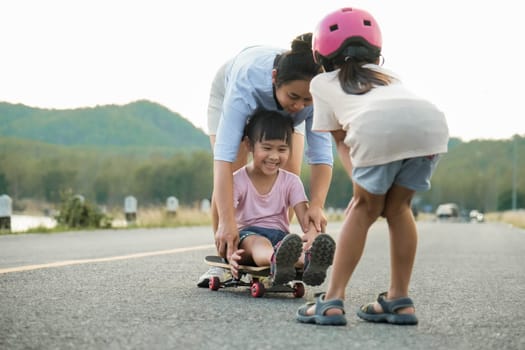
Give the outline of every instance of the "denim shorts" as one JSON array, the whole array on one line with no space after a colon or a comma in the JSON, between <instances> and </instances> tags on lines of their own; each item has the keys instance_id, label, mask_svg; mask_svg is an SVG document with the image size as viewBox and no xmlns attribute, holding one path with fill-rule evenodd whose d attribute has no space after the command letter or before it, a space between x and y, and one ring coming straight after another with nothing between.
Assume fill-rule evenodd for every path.
<instances>
[{"instance_id":1,"label":"denim shorts","mask_svg":"<svg viewBox=\"0 0 525 350\"><path fill-rule=\"evenodd\" d=\"M240 230L239 235L240 239L239 242L239 246L243 240L249 236L256 235L264 237L268 239L272 244L273 247L285 237L287 233L283 231L276 229L263 228L263 227L250 226Z\"/></svg>"},{"instance_id":2,"label":"denim shorts","mask_svg":"<svg viewBox=\"0 0 525 350\"><path fill-rule=\"evenodd\" d=\"M377 195L383 195L395 184L409 189L415 191L426 191L430 189L431 185L430 180L435 170L441 155L431 155L406 159L375 166L354 168L352 172L352 180L358 185L363 188L368 192Z\"/></svg>"}]
</instances>

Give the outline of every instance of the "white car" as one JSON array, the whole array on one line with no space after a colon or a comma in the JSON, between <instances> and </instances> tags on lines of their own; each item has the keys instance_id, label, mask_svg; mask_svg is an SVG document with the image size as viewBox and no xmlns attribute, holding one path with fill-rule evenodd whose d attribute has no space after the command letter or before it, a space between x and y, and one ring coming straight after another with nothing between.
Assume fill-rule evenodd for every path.
<instances>
[{"instance_id":1,"label":"white car","mask_svg":"<svg viewBox=\"0 0 525 350\"><path fill-rule=\"evenodd\" d=\"M477 210L471 210L469 214L470 221L473 222L479 223L484 222L484 214Z\"/></svg>"},{"instance_id":2,"label":"white car","mask_svg":"<svg viewBox=\"0 0 525 350\"><path fill-rule=\"evenodd\" d=\"M459 208L457 204L453 203L447 203L439 205L436 211L436 216L438 220L450 220L455 221L459 219Z\"/></svg>"}]
</instances>

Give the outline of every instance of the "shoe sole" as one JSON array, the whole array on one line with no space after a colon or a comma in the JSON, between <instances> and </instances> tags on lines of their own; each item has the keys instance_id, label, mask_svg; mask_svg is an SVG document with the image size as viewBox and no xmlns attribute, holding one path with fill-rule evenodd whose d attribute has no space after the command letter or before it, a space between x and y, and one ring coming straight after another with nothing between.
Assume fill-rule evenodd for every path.
<instances>
[{"instance_id":1,"label":"shoe sole","mask_svg":"<svg viewBox=\"0 0 525 350\"><path fill-rule=\"evenodd\" d=\"M346 317L344 315L322 316L318 316L314 315L312 316L297 316L296 318L298 322L304 323L321 325L340 326L345 326L347 323Z\"/></svg>"},{"instance_id":2,"label":"shoe sole","mask_svg":"<svg viewBox=\"0 0 525 350\"><path fill-rule=\"evenodd\" d=\"M207 279L203 279L203 280L198 282L197 285L200 288L208 288L209 286L209 278Z\"/></svg>"},{"instance_id":3,"label":"shoe sole","mask_svg":"<svg viewBox=\"0 0 525 350\"><path fill-rule=\"evenodd\" d=\"M296 313L296 320L302 323L306 323L322 325L343 326L347 324L346 317L344 313L344 309L343 300L340 299L336 300L327 301L323 301L321 296L318 296L316 302L309 302L305 304L298 309ZM333 315L329 316L325 314L328 309L337 309L341 310L344 314L337 315ZM311 315L307 315L307 310L313 306L315 314Z\"/></svg>"},{"instance_id":4,"label":"shoe sole","mask_svg":"<svg viewBox=\"0 0 525 350\"><path fill-rule=\"evenodd\" d=\"M302 252L302 240L297 234L287 234L276 251L275 260L276 261L273 281L274 284L285 284L295 279L296 275L295 263L297 262Z\"/></svg>"},{"instance_id":5,"label":"shoe sole","mask_svg":"<svg viewBox=\"0 0 525 350\"><path fill-rule=\"evenodd\" d=\"M360 310L357 312L357 316L364 320L369 322L382 323L386 323L398 325L417 325L418 321L417 317L413 314L388 314L390 313L373 314L367 313Z\"/></svg>"},{"instance_id":6,"label":"shoe sole","mask_svg":"<svg viewBox=\"0 0 525 350\"><path fill-rule=\"evenodd\" d=\"M208 288L209 286L210 279L209 277L198 281L197 284L198 287L201 288ZM220 278L221 282L225 279L224 276L224 272L222 276L216 276ZM225 268L224 270L226 270Z\"/></svg>"},{"instance_id":7,"label":"shoe sole","mask_svg":"<svg viewBox=\"0 0 525 350\"><path fill-rule=\"evenodd\" d=\"M308 265L303 274L303 282L308 285L313 286L321 285L325 281L327 268L332 265L335 249L335 242L332 237L327 234L320 234L314 241L310 249L310 260Z\"/></svg>"}]
</instances>

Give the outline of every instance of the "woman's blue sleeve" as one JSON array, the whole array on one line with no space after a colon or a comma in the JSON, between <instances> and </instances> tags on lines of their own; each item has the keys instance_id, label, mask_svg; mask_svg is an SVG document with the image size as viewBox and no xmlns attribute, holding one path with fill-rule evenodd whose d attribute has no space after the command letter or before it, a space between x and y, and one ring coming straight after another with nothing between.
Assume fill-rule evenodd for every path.
<instances>
[{"instance_id":1,"label":"woman's blue sleeve","mask_svg":"<svg viewBox=\"0 0 525 350\"><path fill-rule=\"evenodd\" d=\"M307 143L306 156L308 160L309 164L325 164L333 166L333 153L331 133L327 132L320 132L312 131L313 117L314 116L310 116L305 119L306 139Z\"/></svg>"}]
</instances>

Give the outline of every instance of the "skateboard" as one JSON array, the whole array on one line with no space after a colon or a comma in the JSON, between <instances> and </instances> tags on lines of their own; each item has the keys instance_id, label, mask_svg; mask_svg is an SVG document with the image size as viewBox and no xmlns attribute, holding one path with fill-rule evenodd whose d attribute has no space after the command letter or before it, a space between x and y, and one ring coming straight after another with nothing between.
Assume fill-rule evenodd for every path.
<instances>
[{"instance_id":1,"label":"skateboard","mask_svg":"<svg viewBox=\"0 0 525 350\"><path fill-rule=\"evenodd\" d=\"M219 277L211 277L209 283L209 289L215 291L221 288L236 287L249 287L251 296L256 297L261 297L266 293L292 293L294 297L299 298L303 297L305 293L305 286L300 280L292 281L286 284L278 285L273 284L270 274L270 266L255 266L239 265L239 279L231 278L221 283ZM226 260L218 256L206 256L204 260L207 265L224 268L229 270L231 266Z\"/></svg>"}]
</instances>

